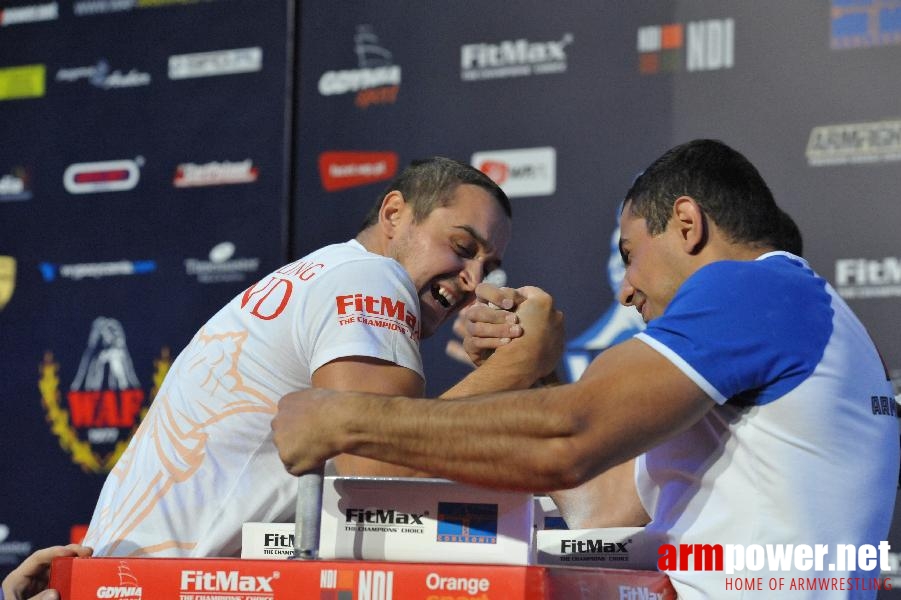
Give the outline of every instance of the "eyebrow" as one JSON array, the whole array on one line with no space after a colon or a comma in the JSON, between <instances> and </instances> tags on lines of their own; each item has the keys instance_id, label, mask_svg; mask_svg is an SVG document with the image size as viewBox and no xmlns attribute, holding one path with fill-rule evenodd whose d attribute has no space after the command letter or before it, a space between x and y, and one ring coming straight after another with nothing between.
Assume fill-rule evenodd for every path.
<instances>
[{"instance_id":1,"label":"eyebrow","mask_svg":"<svg viewBox=\"0 0 901 600\"><path fill-rule=\"evenodd\" d=\"M624 248L624 242L622 237L621 236L618 242L618 246L621 259L625 265L626 262L626 254Z\"/></svg>"},{"instance_id":2,"label":"eyebrow","mask_svg":"<svg viewBox=\"0 0 901 600\"><path fill-rule=\"evenodd\" d=\"M466 225L455 225L454 228L464 230L479 243L487 253L491 254L495 252L494 248L485 237L475 230L472 226ZM495 259L490 263L494 266L491 268L495 269L501 266L502 262L500 259Z\"/></svg>"}]
</instances>

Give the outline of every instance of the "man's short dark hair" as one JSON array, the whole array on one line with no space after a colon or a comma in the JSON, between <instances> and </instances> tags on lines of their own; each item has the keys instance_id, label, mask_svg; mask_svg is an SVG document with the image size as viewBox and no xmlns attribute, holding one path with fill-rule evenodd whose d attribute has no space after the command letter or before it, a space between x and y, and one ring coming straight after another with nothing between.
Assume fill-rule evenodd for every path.
<instances>
[{"instance_id":1,"label":"man's short dark hair","mask_svg":"<svg viewBox=\"0 0 901 600\"><path fill-rule=\"evenodd\" d=\"M430 158L413 161L402 173L387 186L367 215L362 225L361 230L377 223L382 202L386 195L392 191L399 191L407 203L411 204L415 222L421 222L436 208L446 206L457 187L462 184L469 184L483 188L496 199L508 217L512 217L512 209L509 199L500 187L488 176L472 166L450 158L436 156Z\"/></svg>"},{"instance_id":2,"label":"man's short dark hair","mask_svg":"<svg viewBox=\"0 0 901 600\"><path fill-rule=\"evenodd\" d=\"M664 231L672 215L674 201L681 196L690 196L732 242L774 247L799 254L802 247L800 232L791 217L777 206L769 188L756 168L741 154L719 140L697 139L672 148L651 164L635 181L625 197L631 213L645 219L649 234L658 235Z\"/></svg>"}]
</instances>

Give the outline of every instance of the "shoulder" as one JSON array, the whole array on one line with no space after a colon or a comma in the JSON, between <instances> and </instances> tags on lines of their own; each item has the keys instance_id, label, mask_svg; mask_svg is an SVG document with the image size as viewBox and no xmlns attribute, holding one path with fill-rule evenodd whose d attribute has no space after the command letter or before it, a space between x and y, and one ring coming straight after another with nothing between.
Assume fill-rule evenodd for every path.
<instances>
[{"instance_id":1,"label":"shoulder","mask_svg":"<svg viewBox=\"0 0 901 600\"><path fill-rule=\"evenodd\" d=\"M412 288L412 283L405 269L395 260L389 257L367 251L364 247L354 240L326 246L285 267L315 265L320 280L343 280L352 279L362 282L376 281L385 278L394 283L408 283Z\"/></svg>"}]
</instances>

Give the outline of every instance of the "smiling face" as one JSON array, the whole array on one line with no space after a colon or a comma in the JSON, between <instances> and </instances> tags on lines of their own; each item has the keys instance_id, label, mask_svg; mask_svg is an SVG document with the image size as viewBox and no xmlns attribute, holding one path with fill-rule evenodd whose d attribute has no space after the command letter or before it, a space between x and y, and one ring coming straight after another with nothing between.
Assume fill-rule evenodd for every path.
<instances>
[{"instance_id":1,"label":"smiling face","mask_svg":"<svg viewBox=\"0 0 901 600\"><path fill-rule=\"evenodd\" d=\"M433 210L420 222L415 222L411 207L405 204L397 210L394 233L386 253L405 267L418 291L421 308L421 336L425 338L433 334L443 322L473 300L475 288L488 272L498 267L511 235L511 221L498 202L483 188L469 184L460 184L453 192L448 203Z\"/></svg>"},{"instance_id":2,"label":"smiling face","mask_svg":"<svg viewBox=\"0 0 901 600\"><path fill-rule=\"evenodd\" d=\"M635 307L641 314L645 323L655 318L661 316L686 277L679 274L684 272L682 266L683 253L681 250L682 244L676 227L672 221L660 235L649 235L645 219L632 214L627 203L621 218L620 252L626 266L625 275L619 293L619 300L623 305Z\"/></svg>"}]
</instances>

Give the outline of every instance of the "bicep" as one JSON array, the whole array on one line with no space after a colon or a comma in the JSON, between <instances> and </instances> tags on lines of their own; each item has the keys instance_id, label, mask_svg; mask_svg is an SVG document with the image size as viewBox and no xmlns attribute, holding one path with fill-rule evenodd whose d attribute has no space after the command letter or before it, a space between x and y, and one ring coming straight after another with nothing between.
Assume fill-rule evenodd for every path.
<instances>
[{"instance_id":1,"label":"bicep","mask_svg":"<svg viewBox=\"0 0 901 600\"><path fill-rule=\"evenodd\" d=\"M683 432L694 424L715 405L714 401L687 375L671 361L640 340L632 339L606 350L593 361L579 381L573 384L584 410L585 426L580 437L584 445L582 450L587 456L593 450L598 456L597 463L592 466L596 474L635 457Z\"/></svg>"},{"instance_id":2,"label":"bicep","mask_svg":"<svg viewBox=\"0 0 901 600\"><path fill-rule=\"evenodd\" d=\"M350 356L334 360L317 369L311 377L312 386L342 391L357 391L388 395L400 395L420 398L424 392L424 382L417 372L391 362L375 358L362 356Z\"/></svg>"},{"instance_id":3,"label":"bicep","mask_svg":"<svg viewBox=\"0 0 901 600\"><path fill-rule=\"evenodd\" d=\"M424 393L424 383L419 374L412 370L387 361L368 357L354 356L337 359L326 364L315 371L312 376L312 386L342 391L358 391L386 395L399 395L413 397L421 397ZM343 454L334 458L334 465L338 474L344 476L392 476L397 477L420 476L425 474L410 469L361 457Z\"/></svg>"}]
</instances>

